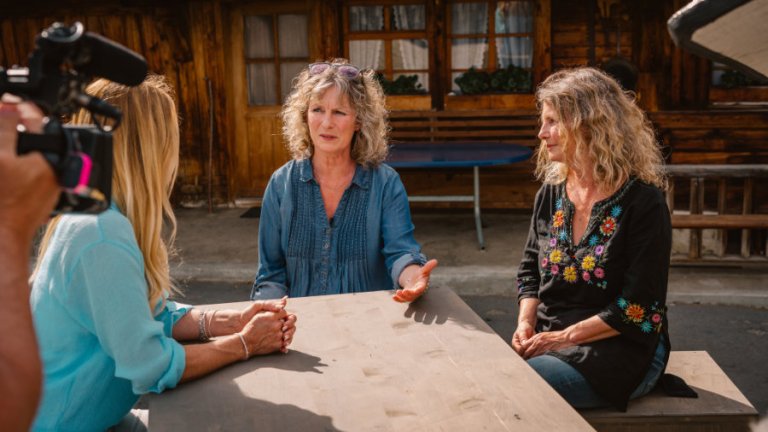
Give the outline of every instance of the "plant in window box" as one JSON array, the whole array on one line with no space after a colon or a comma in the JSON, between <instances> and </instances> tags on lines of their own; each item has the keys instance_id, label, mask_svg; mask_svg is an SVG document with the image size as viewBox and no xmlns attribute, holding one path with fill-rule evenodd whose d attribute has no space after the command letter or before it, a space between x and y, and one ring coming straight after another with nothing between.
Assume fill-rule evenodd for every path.
<instances>
[{"instance_id":1,"label":"plant in window box","mask_svg":"<svg viewBox=\"0 0 768 432\"><path fill-rule=\"evenodd\" d=\"M720 86L728 89L744 87L762 85L766 84L759 81L748 77L740 71L729 69L723 72L721 79Z\"/></svg>"},{"instance_id":2,"label":"plant in window box","mask_svg":"<svg viewBox=\"0 0 768 432\"><path fill-rule=\"evenodd\" d=\"M487 93L490 88L490 75L484 71L479 71L472 67L467 72L457 77L454 81L459 87L462 94L469 95Z\"/></svg>"},{"instance_id":3,"label":"plant in window box","mask_svg":"<svg viewBox=\"0 0 768 432\"><path fill-rule=\"evenodd\" d=\"M466 72L455 79L456 84L459 86L462 94L467 95L490 93L528 93L531 89L531 75L529 70L511 65L506 68L497 70L490 74L484 71L479 71L472 67Z\"/></svg>"},{"instance_id":4,"label":"plant in window box","mask_svg":"<svg viewBox=\"0 0 768 432\"><path fill-rule=\"evenodd\" d=\"M460 95L450 94L444 99L445 109L467 110L480 109L535 109L535 102L533 94L531 94L532 80L530 71L520 67L510 66L490 73L471 68L466 72L455 79L456 84L460 87Z\"/></svg>"},{"instance_id":5,"label":"plant in window box","mask_svg":"<svg viewBox=\"0 0 768 432\"><path fill-rule=\"evenodd\" d=\"M709 99L710 103L717 104L725 103L730 105L741 103L758 104L763 105L768 104L768 81L763 81L751 78L738 70L728 69L723 71L720 77L720 82L709 88Z\"/></svg>"},{"instance_id":6,"label":"plant in window box","mask_svg":"<svg viewBox=\"0 0 768 432\"><path fill-rule=\"evenodd\" d=\"M528 93L531 89L531 75L528 70L511 65L506 68L497 70L492 73L490 83L491 91L495 91L507 93Z\"/></svg>"},{"instance_id":7,"label":"plant in window box","mask_svg":"<svg viewBox=\"0 0 768 432\"><path fill-rule=\"evenodd\" d=\"M380 73L375 76L382 86L382 88L387 96L386 101L389 110L427 110L431 109L431 97L418 81L418 75L402 75L393 80L388 80Z\"/></svg>"},{"instance_id":8,"label":"plant in window box","mask_svg":"<svg viewBox=\"0 0 768 432\"><path fill-rule=\"evenodd\" d=\"M380 73L377 73L376 77L387 95L415 95L426 94L426 90L421 85L418 81L418 75L400 75L394 80L389 80Z\"/></svg>"}]
</instances>

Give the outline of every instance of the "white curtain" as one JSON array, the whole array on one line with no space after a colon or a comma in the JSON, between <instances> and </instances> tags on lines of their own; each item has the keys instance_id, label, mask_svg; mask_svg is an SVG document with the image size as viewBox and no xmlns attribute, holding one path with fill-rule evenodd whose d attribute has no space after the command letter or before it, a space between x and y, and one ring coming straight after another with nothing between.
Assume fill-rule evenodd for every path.
<instances>
[{"instance_id":1,"label":"white curtain","mask_svg":"<svg viewBox=\"0 0 768 432\"><path fill-rule=\"evenodd\" d=\"M487 3L452 3L452 35L471 34L488 34L488 22ZM488 45L487 39L465 38L458 39L453 38L451 49L452 69L467 69L471 66L482 68L486 65L485 61Z\"/></svg>"},{"instance_id":2,"label":"white curtain","mask_svg":"<svg viewBox=\"0 0 768 432\"><path fill-rule=\"evenodd\" d=\"M376 70L383 68L384 64L384 40L354 40L349 42L349 59L351 63L361 68L368 68ZM351 6L349 9L350 31L379 31L384 29L384 14L382 6Z\"/></svg>"},{"instance_id":3,"label":"white curtain","mask_svg":"<svg viewBox=\"0 0 768 432\"><path fill-rule=\"evenodd\" d=\"M402 39L393 41L393 69L400 70L429 69L428 60L429 52L428 41L424 39ZM425 9L424 5L395 5L393 9L394 21L396 30L424 30L426 24ZM419 82L424 89L428 89L428 73L407 73L410 75L417 74Z\"/></svg>"},{"instance_id":4,"label":"white curtain","mask_svg":"<svg viewBox=\"0 0 768 432\"><path fill-rule=\"evenodd\" d=\"M271 16L246 16L244 23L245 29L244 42L245 58L250 59L268 59L274 57L273 33L273 24ZM275 75L273 66L268 63L253 63L247 65L248 91L249 105L268 105L277 103L274 89Z\"/></svg>"},{"instance_id":5,"label":"white curtain","mask_svg":"<svg viewBox=\"0 0 768 432\"><path fill-rule=\"evenodd\" d=\"M278 15L278 31L279 53L281 58L289 57L298 58L309 57L308 46L308 19L307 15L299 14Z\"/></svg>"},{"instance_id":6,"label":"white curtain","mask_svg":"<svg viewBox=\"0 0 768 432\"><path fill-rule=\"evenodd\" d=\"M498 1L495 13L495 33L531 33L533 25L533 4L529 1ZM529 69L532 65L532 54L533 46L531 37L501 37L496 40L497 53L500 69L511 65Z\"/></svg>"},{"instance_id":7,"label":"white curtain","mask_svg":"<svg viewBox=\"0 0 768 432\"><path fill-rule=\"evenodd\" d=\"M273 57L274 53L273 48L273 41L272 20L271 16L245 16L245 33L244 37L245 41L245 54L246 58L260 58Z\"/></svg>"}]
</instances>

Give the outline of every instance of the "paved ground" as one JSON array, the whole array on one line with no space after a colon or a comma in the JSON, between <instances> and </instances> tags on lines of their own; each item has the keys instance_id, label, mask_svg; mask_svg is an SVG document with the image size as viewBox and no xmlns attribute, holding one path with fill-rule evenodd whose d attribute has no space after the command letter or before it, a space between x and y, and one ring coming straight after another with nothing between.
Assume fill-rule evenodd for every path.
<instances>
[{"instance_id":1,"label":"paved ground","mask_svg":"<svg viewBox=\"0 0 768 432\"><path fill-rule=\"evenodd\" d=\"M675 350L707 350L761 413L768 415L768 370L764 365L768 350L768 268L723 268L673 267L670 272L669 311L671 338ZM513 283L528 225L528 216L521 213L488 213L484 215L486 251L478 250L473 219L469 212L415 212L416 236L427 255L438 259L441 263L433 275L433 283L452 288L505 340L509 340L515 327L516 303L513 297ZM203 210L182 210L176 212L179 222L177 244L180 256L173 262L172 273L185 290L185 297L178 299L191 304L215 303L247 300L258 262L257 245L258 218L239 218L244 209L219 209L211 215Z\"/></svg>"}]
</instances>

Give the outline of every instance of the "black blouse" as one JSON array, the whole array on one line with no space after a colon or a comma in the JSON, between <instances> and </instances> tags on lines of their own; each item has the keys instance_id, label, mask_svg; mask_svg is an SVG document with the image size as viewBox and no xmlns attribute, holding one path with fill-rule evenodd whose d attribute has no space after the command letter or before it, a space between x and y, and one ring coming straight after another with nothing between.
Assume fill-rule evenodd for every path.
<instances>
[{"instance_id":1,"label":"black blouse","mask_svg":"<svg viewBox=\"0 0 768 432\"><path fill-rule=\"evenodd\" d=\"M564 182L557 185L544 185L537 193L531 225L518 275L518 301L527 298L539 298L536 331L557 331L595 315L619 332L618 336L547 353L568 362L585 377L595 392L621 410L626 410L628 398L647 373L661 334L665 336L668 357L670 349L666 312L667 281L671 246L671 225L669 212L661 190L633 178L628 181L612 196L595 204L582 239L572 239L572 221L574 206L567 196Z\"/></svg>"}]
</instances>

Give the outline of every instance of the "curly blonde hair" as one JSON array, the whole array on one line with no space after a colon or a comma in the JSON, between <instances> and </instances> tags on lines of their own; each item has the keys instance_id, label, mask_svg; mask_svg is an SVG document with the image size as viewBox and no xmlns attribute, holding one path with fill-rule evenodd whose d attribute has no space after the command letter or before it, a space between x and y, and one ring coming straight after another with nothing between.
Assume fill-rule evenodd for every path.
<instances>
[{"instance_id":1,"label":"curly blonde hair","mask_svg":"<svg viewBox=\"0 0 768 432\"><path fill-rule=\"evenodd\" d=\"M281 114L283 121L283 134L287 142L287 146L293 158L298 160L311 158L314 152L314 146L311 141L307 120L307 112L310 101L313 97L318 98L331 87L337 88L347 99L350 105L355 111L357 124L360 128L354 135L351 147L351 157L358 164L369 167L375 167L385 160L388 154L388 143L389 125L384 93L372 70L361 70L359 77L349 79L337 73L339 65L350 65L346 59L335 59L330 62L333 66L316 75L310 75L309 68L304 69L294 81L293 89L284 104Z\"/></svg>"},{"instance_id":2,"label":"curly blonde hair","mask_svg":"<svg viewBox=\"0 0 768 432\"><path fill-rule=\"evenodd\" d=\"M537 105L540 113L546 102L559 117L559 133L566 159L564 163L551 161L543 141L537 151L536 177L546 183L557 184L565 180L570 169L580 169L580 159L592 162L592 177L601 189L607 191L615 190L631 176L663 189L667 188L663 164L663 158L651 124L644 113L636 104L632 93L624 91L614 79L600 70L588 66L557 71L548 77L538 88L536 94Z\"/></svg>"},{"instance_id":3,"label":"curly blonde hair","mask_svg":"<svg viewBox=\"0 0 768 432\"><path fill-rule=\"evenodd\" d=\"M147 297L151 311L168 295L179 291L170 276L168 257L172 253L176 230L176 219L169 199L175 181L179 159L179 124L172 89L163 76L149 75L141 85L129 87L100 78L86 88L88 94L99 98L120 109L123 114L122 122L113 135L113 160L112 199L130 221L144 261L144 271L148 288ZM48 225L39 249L37 264L41 263L60 218L56 216ZM71 124L91 124L93 120L90 111L82 110L73 116Z\"/></svg>"}]
</instances>

